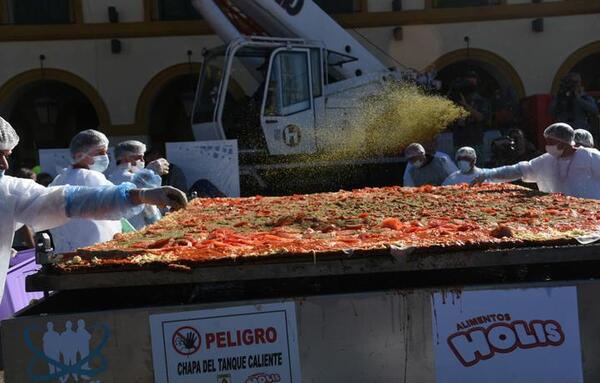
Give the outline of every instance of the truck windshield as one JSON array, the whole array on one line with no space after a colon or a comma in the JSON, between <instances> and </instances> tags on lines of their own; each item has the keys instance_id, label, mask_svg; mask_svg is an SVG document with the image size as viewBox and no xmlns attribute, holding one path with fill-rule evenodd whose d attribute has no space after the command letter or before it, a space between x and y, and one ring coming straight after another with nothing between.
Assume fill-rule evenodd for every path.
<instances>
[{"instance_id":1,"label":"truck windshield","mask_svg":"<svg viewBox=\"0 0 600 383\"><path fill-rule=\"evenodd\" d=\"M222 113L221 121L227 139L237 139L240 149L249 148L255 149L265 147L264 139L260 126L260 114L270 56L273 48L246 46L235 52L229 71L227 73L227 61L224 51L217 51L206 59L196 101L194 117L194 123L212 122L218 118L215 113L220 102L219 87L227 84Z\"/></svg>"}]
</instances>

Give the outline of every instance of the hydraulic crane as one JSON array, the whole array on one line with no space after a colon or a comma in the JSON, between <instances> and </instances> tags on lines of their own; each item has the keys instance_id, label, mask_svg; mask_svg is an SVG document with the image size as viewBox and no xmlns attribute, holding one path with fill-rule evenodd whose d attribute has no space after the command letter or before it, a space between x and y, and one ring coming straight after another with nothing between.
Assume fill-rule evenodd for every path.
<instances>
[{"instance_id":1,"label":"hydraulic crane","mask_svg":"<svg viewBox=\"0 0 600 383\"><path fill-rule=\"evenodd\" d=\"M326 155L344 148L346 138L367 140L368 131L352 124L360 110L355 106L366 96L377 94L387 82L400 79L400 73L388 68L311 0L194 0L193 4L223 41L225 45L206 52L192 119L193 132L197 140L215 140L238 139L243 193L280 193L387 183L386 175L397 174L402 166L398 159L374 155L359 161L332 159ZM316 177L302 177L303 170L314 171L315 167L323 171ZM338 175L344 173L344 182L330 180L328 175ZM365 179L365 173L372 176L375 171L381 176L374 180ZM300 177L302 184L294 184Z\"/></svg>"}]
</instances>

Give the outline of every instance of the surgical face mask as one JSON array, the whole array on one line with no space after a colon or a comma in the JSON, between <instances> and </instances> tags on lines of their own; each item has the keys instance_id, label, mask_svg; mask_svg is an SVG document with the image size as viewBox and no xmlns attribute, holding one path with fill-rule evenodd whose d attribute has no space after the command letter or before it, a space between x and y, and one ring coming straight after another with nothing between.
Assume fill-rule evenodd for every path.
<instances>
[{"instance_id":1,"label":"surgical face mask","mask_svg":"<svg viewBox=\"0 0 600 383\"><path fill-rule=\"evenodd\" d=\"M5 170L0 170L0 178L2 178L4 176L5 172Z\"/></svg>"},{"instance_id":2,"label":"surgical face mask","mask_svg":"<svg viewBox=\"0 0 600 383\"><path fill-rule=\"evenodd\" d=\"M558 146L556 145L546 145L545 150L546 148L546 152L554 157L561 157L564 151L564 149L558 149Z\"/></svg>"},{"instance_id":3,"label":"surgical face mask","mask_svg":"<svg viewBox=\"0 0 600 383\"><path fill-rule=\"evenodd\" d=\"M103 172L107 169L109 164L109 160L108 155L104 154L106 155L101 155L92 157L94 161L94 163L90 165L89 164L89 169L94 171Z\"/></svg>"},{"instance_id":4,"label":"surgical face mask","mask_svg":"<svg viewBox=\"0 0 600 383\"><path fill-rule=\"evenodd\" d=\"M420 159L418 160L417 160L412 163L414 167L419 168L420 168L425 164L425 160L421 159Z\"/></svg>"},{"instance_id":5,"label":"surgical face mask","mask_svg":"<svg viewBox=\"0 0 600 383\"><path fill-rule=\"evenodd\" d=\"M132 170L136 171L141 170L145 168L145 162L142 160L136 160L136 161L132 166Z\"/></svg>"},{"instance_id":6,"label":"surgical face mask","mask_svg":"<svg viewBox=\"0 0 600 383\"><path fill-rule=\"evenodd\" d=\"M472 170L472 166L470 161L460 160L457 163L458 168L459 168L462 173L467 173L471 171Z\"/></svg>"}]
</instances>

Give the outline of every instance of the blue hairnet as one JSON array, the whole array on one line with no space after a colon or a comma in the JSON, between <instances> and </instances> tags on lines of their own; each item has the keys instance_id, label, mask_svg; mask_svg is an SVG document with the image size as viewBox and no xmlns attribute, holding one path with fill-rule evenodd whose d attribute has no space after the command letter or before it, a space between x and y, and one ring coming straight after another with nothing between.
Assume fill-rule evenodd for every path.
<instances>
[{"instance_id":1,"label":"blue hairnet","mask_svg":"<svg viewBox=\"0 0 600 383\"><path fill-rule=\"evenodd\" d=\"M69 146L72 157L74 158L76 153L85 153L97 148L108 148L109 141L107 137L101 132L92 129L88 129L78 133L72 139Z\"/></svg>"},{"instance_id":2,"label":"blue hairnet","mask_svg":"<svg viewBox=\"0 0 600 383\"><path fill-rule=\"evenodd\" d=\"M162 178L151 170L147 169L143 169L133 174L131 182L133 183L139 188L156 188L162 186Z\"/></svg>"},{"instance_id":3,"label":"blue hairnet","mask_svg":"<svg viewBox=\"0 0 600 383\"><path fill-rule=\"evenodd\" d=\"M146 145L140 141L134 140L127 140L129 141L124 141L116 145L114 152L115 158L119 160L124 156L129 154L142 155L146 152Z\"/></svg>"},{"instance_id":4,"label":"blue hairnet","mask_svg":"<svg viewBox=\"0 0 600 383\"><path fill-rule=\"evenodd\" d=\"M565 123L556 123L547 127L544 131L544 137L553 139L566 144L574 145L574 136L575 134L573 128L569 125Z\"/></svg>"},{"instance_id":5,"label":"blue hairnet","mask_svg":"<svg viewBox=\"0 0 600 383\"><path fill-rule=\"evenodd\" d=\"M131 202L129 194L131 189L135 189L135 185L127 182L117 186L97 187L73 186L67 186L65 194L66 204L66 212L68 217L79 218L90 218L98 220L117 220L125 216L130 216L141 213L144 205L136 205Z\"/></svg>"}]
</instances>

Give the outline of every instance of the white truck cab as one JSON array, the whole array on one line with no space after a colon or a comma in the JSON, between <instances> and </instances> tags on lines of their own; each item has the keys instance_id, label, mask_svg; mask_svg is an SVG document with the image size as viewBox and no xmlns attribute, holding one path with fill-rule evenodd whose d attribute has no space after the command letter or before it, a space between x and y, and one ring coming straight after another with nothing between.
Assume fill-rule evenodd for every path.
<instances>
[{"instance_id":1,"label":"white truck cab","mask_svg":"<svg viewBox=\"0 0 600 383\"><path fill-rule=\"evenodd\" d=\"M260 184L269 185L256 170L315 168L315 162L306 162L306 156L317 155L337 150L344 145L345 129L357 129L351 124L359 111L356 105L365 97L377 93L385 83L400 78L398 73L388 69L375 57L310 0L283 1L267 0L195 0L194 4L227 45L206 51L192 117L192 127L196 140L213 140L236 139L241 156L240 170L254 176ZM382 158L372 158L366 162L380 163ZM332 162L318 166L336 166Z\"/></svg>"}]
</instances>

